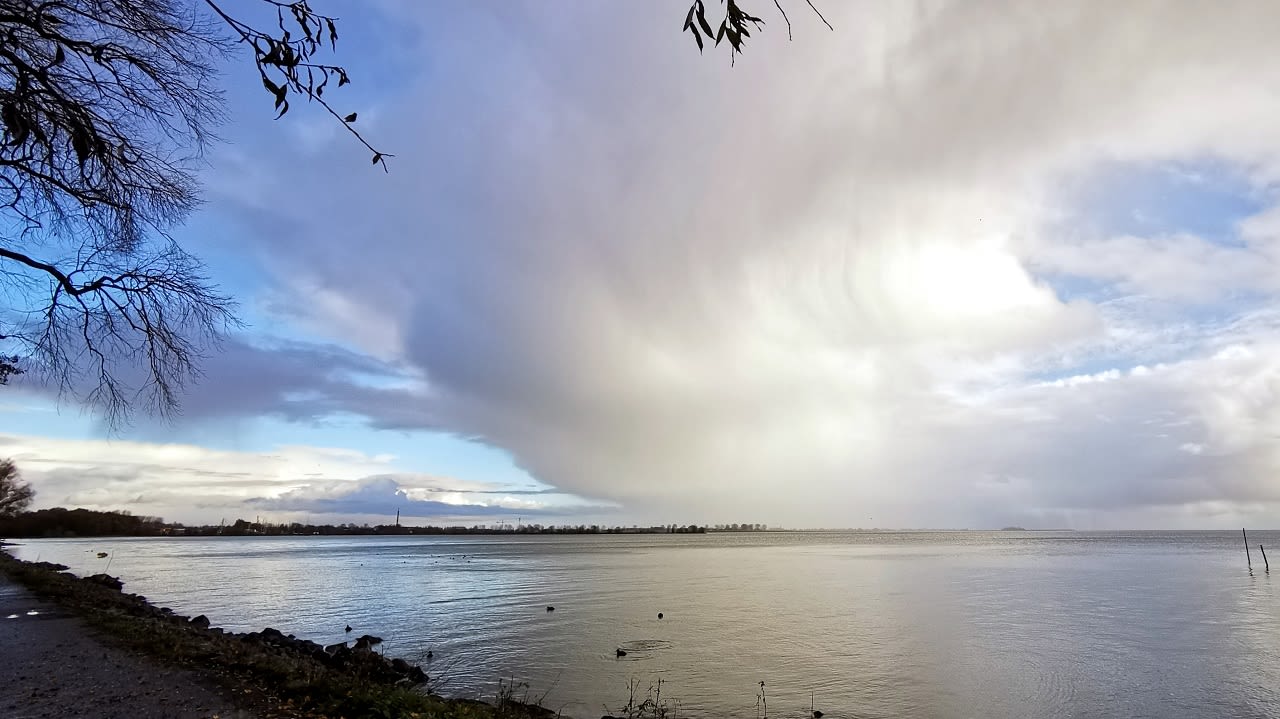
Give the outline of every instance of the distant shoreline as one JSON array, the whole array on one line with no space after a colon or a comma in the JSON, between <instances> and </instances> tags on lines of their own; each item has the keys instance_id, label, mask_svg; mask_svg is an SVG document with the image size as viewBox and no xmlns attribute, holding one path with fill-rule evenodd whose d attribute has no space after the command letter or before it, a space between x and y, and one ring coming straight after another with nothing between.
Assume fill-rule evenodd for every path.
<instances>
[{"instance_id":1,"label":"distant shoreline","mask_svg":"<svg viewBox=\"0 0 1280 719\"><path fill-rule=\"evenodd\" d=\"M232 530L218 531L207 528L169 528L165 531L108 532L76 531L59 527L42 533L6 533L7 540L38 539L155 538L180 538L203 539L257 537L264 538L320 538L376 536L383 537L488 536L519 537L569 536L767 535L804 534L993 534L1017 532L1058 533L1078 532L1073 529L1044 529L1006 528L997 529L861 528L778 529L758 530L722 530L702 528L692 531L664 531L652 528L623 528L580 531L572 529L539 530L413 527L378 527L337 528L333 531ZM1230 531L1226 530L1113 530L1118 531ZM0 538L0 547L12 543Z\"/></svg>"}]
</instances>

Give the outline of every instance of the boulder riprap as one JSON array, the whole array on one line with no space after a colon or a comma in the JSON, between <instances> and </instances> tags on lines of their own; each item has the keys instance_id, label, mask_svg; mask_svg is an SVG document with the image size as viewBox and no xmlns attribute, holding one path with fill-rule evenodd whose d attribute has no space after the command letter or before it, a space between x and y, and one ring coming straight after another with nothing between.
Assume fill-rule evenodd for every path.
<instances>
[{"instance_id":1,"label":"boulder riprap","mask_svg":"<svg viewBox=\"0 0 1280 719\"><path fill-rule=\"evenodd\" d=\"M85 581L91 582L118 591L122 590L123 586L123 582L119 579L103 573L99 573L86 578Z\"/></svg>"},{"instance_id":2,"label":"boulder riprap","mask_svg":"<svg viewBox=\"0 0 1280 719\"><path fill-rule=\"evenodd\" d=\"M369 650L374 646L383 642L382 638L370 635L363 635L357 639L353 647L356 650Z\"/></svg>"}]
</instances>

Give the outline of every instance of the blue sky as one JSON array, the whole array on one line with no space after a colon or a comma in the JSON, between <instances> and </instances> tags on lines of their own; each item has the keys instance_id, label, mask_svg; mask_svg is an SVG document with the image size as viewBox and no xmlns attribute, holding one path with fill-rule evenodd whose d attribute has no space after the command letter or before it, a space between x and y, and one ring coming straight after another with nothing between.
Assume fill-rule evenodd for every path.
<instances>
[{"instance_id":1,"label":"blue sky","mask_svg":"<svg viewBox=\"0 0 1280 719\"><path fill-rule=\"evenodd\" d=\"M734 65L678 33L683 3L582 4L560 13L535 3L331 2L322 5L341 17L339 55L354 83L331 97L377 147L396 154L387 175L328 117L300 103L281 121L243 61L226 66L228 123L203 175L207 203L177 235L239 303L246 329L226 339L172 423L145 417L112 436L90 412L18 386L0 411L0 436L47 504L81 504L204 522L244 515L376 522L399 506L416 522L672 523L757 522L790 526L1070 526L1079 528L1275 526L1280 519L1279 437L1280 261L1280 102L1268 28L1278 19L1273 8L1041 6L1013 17L998 3L941 3L922 11L854 1L829 8L834 32L797 9L792 43L775 17Z\"/></svg>"}]
</instances>

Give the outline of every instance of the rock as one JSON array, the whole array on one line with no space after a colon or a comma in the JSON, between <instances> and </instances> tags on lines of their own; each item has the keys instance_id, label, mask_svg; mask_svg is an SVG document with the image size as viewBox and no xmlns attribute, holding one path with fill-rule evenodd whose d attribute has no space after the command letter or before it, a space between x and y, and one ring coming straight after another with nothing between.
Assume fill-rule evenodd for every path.
<instances>
[{"instance_id":1,"label":"rock","mask_svg":"<svg viewBox=\"0 0 1280 719\"><path fill-rule=\"evenodd\" d=\"M208 628L210 625L210 620L203 614L192 618L188 621L190 625L201 628Z\"/></svg>"},{"instance_id":2,"label":"rock","mask_svg":"<svg viewBox=\"0 0 1280 719\"><path fill-rule=\"evenodd\" d=\"M353 631L353 629L350 625L346 625L345 630L345 632L349 632Z\"/></svg>"},{"instance_id":3,"label":"rock","mask_svg":"<svg viewBox=\"0 0 1280 719\"><path fill-rule=\"evenodd\" d=\"M519 710L517 715L527 717L530 719L554 719L558 716L557 713L536 704L515 701L505 702L505 706Z\"/></svg>"},{"instance_id":4,"label":"rock","mask_svg":"<svg viewBox=\"0 0 1280 719\"><path fill-rule=\"evenodd\" d=\"M70 568L65 565L48 562L36 562L31 565L32 567L57 572L67 571Z\"/></svg>"},{"instance_id":5,"label":"rock","mask_svg":"<svg viewBox=\"0 0 1280 719\"><path fill-rule=\"evenodd\" d=\"M426 655L426 659L429 661L433 659L433 651L429 650Z\"/></svg>"},{"instance_id":6,"label":"rock","mask_svg":"<svg viewBox=\"0 0 1280 719\"><path fill-rule=\"evenodd\" d=\"M409 672L409 678L416 683L425 683L429 681L428 675L419 667L413 665Z\"/></svg>"},{"instance_id":7,"label":"rock","mask_svg":"<svg viewBox=\"0 0 1280 719\"><path fill-rule=\"evenodd\" d=\"M659 619L663 619L664 618L664 614L661 612L660 611L657 615L658 620Z\"/></svg>"},{"instance_id":8,"label":"rock","mask_svg":"<svg viewBox=\"0 0 1280 719\"><path fill-rule=\"evenodd\" d=\"M118 591L122 590L123 585L122 581L117 578L103 573L99 573L86 578L86 581L110 588Z\"/></svg>"},{"instance_id":9,"label":"rock","mask_svg":"<svg viewBox=\"0 0 1280 719\"><path fill-rule=\"evenodd\" d=\"M620 648L616 649L616 656L618 657L622 657L627 655L626 651Z\"/></svg>"},{"instance_id":10,"label":"rock","mask_svg":"<svg viewBox=\"0 0 1280 719\"><path fill-rule=\"evenodd\" d=\"M289 639L280 631L266 626L258 635L263 642L271 644L286 645L289 643Z\"/></svg>"},{"instance_id":11,"label":"rock","mask_svg":"<svg viewBox=\"0 0 1280 719\"><path fill-rule=\"evenodd\" d=\"M553 606L547 606L546 609L547 612L553 612L555 611L555 607Z\"/></svg>"},{"instance_id":12,"label":"rock","mask_svg":"<svg viewBox=\"0 0 1280 719\"><path fill-rule=\"evenodd\" d=\"M813 710L812 715L813 719L821 719L824 715L823 711L817 710Z\"/></svg>"},{"instance_id":13,"label":"rock","mask_svg":"<svg viewBox=\"0 0 1280 719\"><path fill-rule=\"evenodd\" d=\"M374 645L381 644L383 640L378 637L370 635L363 635L358 638L352 648L355 650L371 650Z\"/></svg>"},{"instance_id":14,"label":"rock","mask_svg":"<svg viewBox=\"0 0 1280 719\"><path fill-rule=\"evenodd\" d=\"M340 650L347 649L347 645L346 642L342 642L329 645L323 647L323 651L329 654L334 654Z\"/></svg>"},{"instance_id":15,"label":"rock","mask_svg":"<svg viewBox=\"0 0 1280 719\"><path fill-rule=\"evenodd\" d=\"M391 665L392 669L402 674L407 674L411 669L411 665L406 661L400 658L393 658L391 661Z\"/></svg>"}]
</instances>

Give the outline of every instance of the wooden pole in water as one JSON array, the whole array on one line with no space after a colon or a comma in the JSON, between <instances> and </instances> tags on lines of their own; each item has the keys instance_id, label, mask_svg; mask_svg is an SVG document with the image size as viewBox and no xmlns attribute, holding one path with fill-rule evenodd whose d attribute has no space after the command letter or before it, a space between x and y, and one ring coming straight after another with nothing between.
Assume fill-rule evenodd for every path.
<instances>
[{"instance_id":1,"label":"wooden pole in water","mask_svg":"<svg viewBox=\"0 0 1280 719\"><path fill-rule=\"evenodd\" d=\"M1260 543L1259 547L1263 557L1264 561L1264 568L1267 573L1269 573L1269 563L1266 556L1264 547Z\"/></svg>"},{"instance_id":2,"label":"wooden pole in water","mask_svg":"<svg viewBox=\"0 0 1280 719\"><path fill-rule=\"evenodd\" d=\"M1251 560L1247 538L1247 534L1246 530L1242 527L1242 534L1244 538L1244 542L1246 551L1247 562L1250 570L1251 568Z\"/></svg>"}]
</instances>

